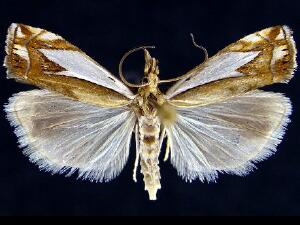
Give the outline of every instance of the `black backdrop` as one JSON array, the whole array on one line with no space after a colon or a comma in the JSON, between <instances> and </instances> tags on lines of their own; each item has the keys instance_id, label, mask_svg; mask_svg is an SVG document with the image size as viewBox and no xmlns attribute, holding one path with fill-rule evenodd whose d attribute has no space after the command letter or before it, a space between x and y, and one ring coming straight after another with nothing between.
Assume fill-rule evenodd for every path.
<instances>
[{"instance_id":1,"label":"black backdrop","mask_svg":"<svg viewBox=\"0 0 300 225\"><path fill-rule=\"evenodd\" d=\"M283 142L278 146L278 152L267 160L258 164L258 169L245 177L221 175L216 184L203 184L197 181L191 184L183 181L169 163L161 163L162 187L156 202L150 202L144 189L141 174L137 184L131 180L134 158L132 153L121 175L111 182L103 184L94 184L87 181L76 180L75 175L70 178L42 172L25 157L17 146L16 138L1 109L0 115L0 215L300 215L300 200L299 99L298 88L300 80L296 71L295 78L287 85L274 85L266 89L284 93L292 99L293 107L292 122L289 126ZM160 60L161 77L165 78L182 74L202 61L204 55L192 46L189 33L193 32L198 43L206 47L210 55L247 34L276 24L287 24L294 30L296 43L300 41L299 1L242 1L187 1L139 1L135 2L125 1L64 1L60 0L42 1L0 1L0 41L3 50L7 27L13 22L19 22L46 29L59 34L80 48L116 75L119 61L124 52L136 46L153 44L158 47L150 52ZM0 67L0 102L2 106L12 94L21 91L32 89L32 87L17 83L12 80L6 80L5 69ZM131 80L138 81L143 69L143 54L137 54L129 59L124 68ZM2 49L0 59L5 57Z\"/></svg>"}]
</instances>

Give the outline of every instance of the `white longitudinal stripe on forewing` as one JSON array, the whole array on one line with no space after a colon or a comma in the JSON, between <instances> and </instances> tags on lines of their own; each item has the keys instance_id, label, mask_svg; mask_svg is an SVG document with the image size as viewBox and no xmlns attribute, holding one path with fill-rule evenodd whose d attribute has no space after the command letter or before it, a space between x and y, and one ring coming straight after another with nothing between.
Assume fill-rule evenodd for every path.
<instances>
[{"instance_id":1,"label":"white longitudinal stripe on forewing","mask_svg":"<svg viewBox=\"0 0 300 225\"><path fill-rule=\"evenodd\" d=\"M286 125L289 121L288 117L291 112L291 107L289 99L280 94L260 91L253 91L240 96L234 97L223 102L200 107L188 108L178 108L178 115L176 123L167 129L167 135L171 142L171 162L183 178L190 181L197 178L201 180L214 181L217 177L217 172L225 172L240 175L246 174L254 168L254 162L265 159L276 151L276 147L280 142L284 133Z\"/></svg>"},{"instance_id":2,"label":"white longitudinal stripe on forewing","mask_svg":"<svg viewBox=\"0 0 300 225\"><path fill-rule=\"evenodd\" d=\"M44 90L33 90L35 91L22 92L17 94L10 98L9 103L5 108L9 120L16 128L15 132L19 138L20 146L25 147L24 153L42 169L56 173L68 172L69 175L78 170L80 178L87 179L94 181L107 181L112 179L120 173L126 162L128 157L131 137L136 121L135 114L126 107L114 108L101 108L75 101L61 95Z\"/></svg>"},{"instance_id":3,"label":"white longitudinal stripe on forewing","mask_svg":"<svg viewBox=\"0 0 300 225\"><path fill-rule=\"evenodd\" d=\"M53 74L56 75L61 75L73 77L89 81L94 83L111 89L122 94L131 99L134 98L133 93L120 81L111 75L108 71L91 60L86 56L80 52L76 51L68 50L59 50L43 49L38 50L45 55L49 59L62 67L67 71L63 71Z\"/></svg>"},{"instance_id":4,"label":"white longitudinal stripe on forewing","mask_svg":"<svg viewBox=\"0 0 300 225\"><path fill-rule=\"evenodd\" d=\"M196 71L193 75L191 79L187 80L181 80L177 82L174 86L170 88L166 94L166 98L170 98L180 93L192 88L214 81L225 78L242 76L244 75L236 71L237 69L253 60L260 52L258 51L252 51L250 52L227 52L217 56L211 59L206 63L204 68L200 71Z\"/></svg>"},{"instance_id":5,"label":"white longitudinal stripe on forewing","mask_svg":"<svg viewBox=\"0 0 300 225\"><path fill-rule=\"evenodd\" d=\"M14 46L13 53L17 54L18 55L22 58L25 59L28 63L29 61L29 55L27 49L23 46L16 44Z\"/></svg>"},{"instance_id":6,"label":"white longitudinal stripe on forewing","mask_svg":"<svg viewBox=\"0 0 300 225\"><path fill-rule=\"evenodd\" d=\"M43 33L37 37L39 40L47 40L45 41L49 40L51 41L54 40L63 39L62 37L53 33L49 32L45 32Z\"/></svg>"}]
</instances>

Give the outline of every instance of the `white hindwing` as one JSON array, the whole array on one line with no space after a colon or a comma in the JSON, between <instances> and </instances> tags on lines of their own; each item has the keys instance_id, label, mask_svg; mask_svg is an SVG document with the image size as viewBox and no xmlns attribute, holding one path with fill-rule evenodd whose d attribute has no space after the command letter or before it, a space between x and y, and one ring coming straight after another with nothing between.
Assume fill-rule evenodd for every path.
<instances>
[{"instance_id":1,"label":"white hindwing","mask_svg":"<svg viewBox=\"0 0 300 225\"><path fill-rule=\"evenodd\" d=\"M12 125L16 127L15 133L19 138L19 142L22 147L26 147L23 152L35 163L38 164L40 168L55 173L66 173L71 174L78 170L80 178L99 182L111 180L121 172L128 158L132 132L136 121L135 114L126 107L114 108L103 108L90 105L75 101L61 95L45 90L34 90L16 94L9 99L9 103L5 108L9 119Z\"/></svg>"},{"instance_id":2,"label":"white hindwing","mask_svg":"<svg viewBox=\"0 0 300 225\"><path fill-rule=\"evenodd\" d=\"M276 151L276 147L280 142L284 133L286 125L289 121L288 117L291 112L291 107L289 99L280 94L260 91L253 91L242 95L234 97L222 102L200 107L188 108L177 108L178 115L176 123L167 129L167 135L170 140L171 152L171 162L185 180L191 181L198 178L202 181L214 181L217 177L217 172L223 172L240 175L245 175L255 167L253 163L264 159L271 155Z\"/></svg>"}]
</instances>

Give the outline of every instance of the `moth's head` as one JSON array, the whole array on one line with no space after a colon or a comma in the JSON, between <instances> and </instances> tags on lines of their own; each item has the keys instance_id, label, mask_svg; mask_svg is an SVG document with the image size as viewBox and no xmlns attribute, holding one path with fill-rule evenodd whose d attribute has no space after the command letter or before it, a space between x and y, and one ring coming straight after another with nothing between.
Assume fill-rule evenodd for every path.
<instances>
[{"instance_id":1,"label":"moth's head","mask_svg":"<svg viewBox=\"0 0 300 225\"><path fill-rule=\"evenodd\" d=\"M157 75L159 74L159 70L158 65L159 61L156 58L152 57L151 56L148 50L146 49L144 49L145 65L144 72L146 77L149 74L153 74Z\"/></svg>"},{"instance_id":2,"label":"moth's head","mask_svg":"<svg viewBox=\"0 0 300 225\"><path fill-rule=\"evenodd\" d=\"M158 84L159 78L158 79L159 71L158 64L158 60L151 56L148 50L144 49L145 64L144 71L144 77L145 83L148 83L149 87L156 88Z\"/></svg>"},{"instance_id":3,"label":"moth's head","mask_svg":"<svg viewBox=\"0 0 300 225\"><path fill-rule=\"evenodd\" d=\"M154 90L157 86L159 82L158 74L159 74L158 64L158 60L157 60L149 55L151 54L147 51L147 48L154 48L154 46L142 46L131 50L124 54L120 62L119 67L119 74L121 79L127 86L136 88L147 87ZM145 61L144 74L144 78L141 84L133 84L127 81L124 76L122 70L122 66L124 61L128 56L134 52L139 51L139 50L143 50L144 51Z\"/></svg>"}]
</instances>

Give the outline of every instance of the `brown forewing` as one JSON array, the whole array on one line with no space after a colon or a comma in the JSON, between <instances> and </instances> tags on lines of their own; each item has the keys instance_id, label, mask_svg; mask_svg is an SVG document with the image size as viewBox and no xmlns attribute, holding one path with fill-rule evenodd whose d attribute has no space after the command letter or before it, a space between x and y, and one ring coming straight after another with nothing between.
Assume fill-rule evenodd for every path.
<instances>
[{"instance_id":1,"label":"brown forewing","mask_svg":"<svg viewBox=\"0 0 300 225\"><path fill-rule=\"evenodd\" d=\"M101 86L88 81L72 77L62 76L53 76L50 74L62 71L65 69L46 58L38 49L49 49L70 50L77 51L86 56L82 51L59 36L44 30L20 24L15 24L10 27L8 31L5 64L9 78L14 78L20 81L35 85L42 88L46 88L80 101L97 105L109 107L115 107L128 104L129 100L127 97L113 90ZM49 39L49 40L39 38L45 33L58 38ZM23 57L18 54L16 54L16 50L21 51L21 55L23 54Z\"/></svg>"},{"instance_id":2,"label":"brown forewing","mask_svg":"<svg viewBox=\"0 0 300 225\"><path fill-rule=\"evenodd\" d=\"M190 89L175 96L168 100L170 103L177 106L182 107L205 105L224 100L230 97L244 93L251 90L275 83L286 83L292 78L296 65L296 51L291 32L286 26L277 26L268 28L250 35L228 46L216 54L219 55L228 52L237 52L260 51L260 54L250 62L237 69L237 71L243 74L243 76L223 79L215 81ZM203 68L201 65L189 72L195 74Z\"/></svg>"}]
</instances>

